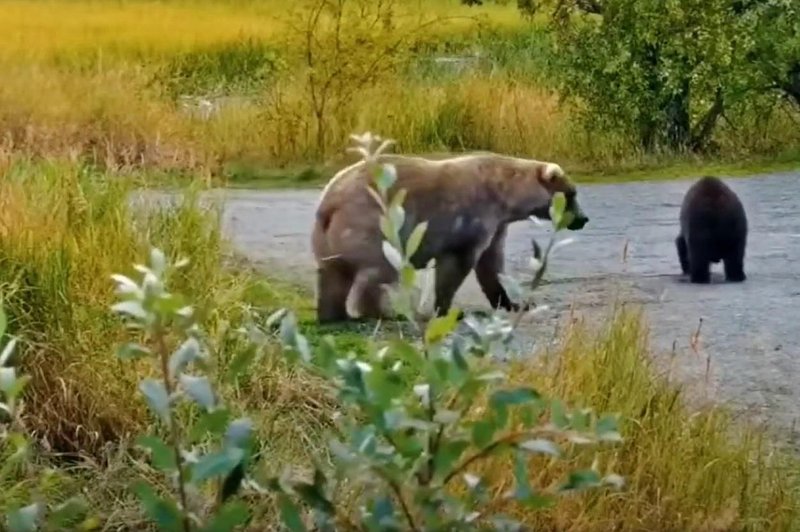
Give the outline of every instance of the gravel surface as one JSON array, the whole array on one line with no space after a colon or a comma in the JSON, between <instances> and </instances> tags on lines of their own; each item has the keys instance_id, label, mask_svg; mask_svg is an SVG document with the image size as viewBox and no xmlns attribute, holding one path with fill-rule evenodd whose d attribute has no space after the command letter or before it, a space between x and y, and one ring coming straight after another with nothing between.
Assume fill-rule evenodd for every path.
<instances>
[{"instance_id":1,"label":"gravel surface","mask_svg":"<svg viewBox=\"0 0 800 532\"><path fill-rule=\"evenodd\" d=\"M793 198L800 197L800 172L727 180L743 201L751 225L744 267L749 280L742 284L724 284L721 263L712 267L712 285L690 285L681 275L673 239L677 236L680 201L692 180L652 183L589 185L581 187L579 197L591 221L583 231L567 234L577 242L556 251L546 278L551 282L541 288L539 301L552 307L548 315L537 317L539 324L526 328L522 340L527 345L551 332L557 321L571 310L601 317L616 299L642 304L650 325L652 344L659 356L668 357L673 348L683 355L678 357L681 374L710 382L718 396L754 413L757 417L786 428L792 424L800 406L800 330L797 318L800 311L800 217ZM287 191L225 190L225 230L238 251L270 272L314 287L314 267L309 238L319 190ZM549 229L524 222L511 226L506 248L507 268L512 274L524 268L530 255L530 238L534 236L543 246L549 237ZM471 274L455 300L459 303L486 309L486 302ZM688 346L702 318L700 354L694 354Z\"/></svg>"}]
</instances>

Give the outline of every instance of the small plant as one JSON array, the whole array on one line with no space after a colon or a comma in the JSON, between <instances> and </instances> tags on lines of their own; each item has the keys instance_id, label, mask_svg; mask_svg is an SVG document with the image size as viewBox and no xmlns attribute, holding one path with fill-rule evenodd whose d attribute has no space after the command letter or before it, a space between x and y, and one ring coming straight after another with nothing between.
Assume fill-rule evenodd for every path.
<instances>
[{"instance_id":1,"label":"small plant","mask_svg":"<svg viewBox=\"0 0 800 532\"><path fill-rule=\"evenodd\" d=\"M317 465L312 478L298 481L285 476L271 480L270 487L279 493L283 523L292 530L306 530L297 501L302 501L310 509L318 528L329 530L337 526L365 530L402 530L482 529L487 526L518 528L519 523L486 510L489 499L487 482L473 474L474 465L498 453L510 453L516 486L508 495L524 505L543 507L554 503L558 493L608 485L619 486L623 480L615 474L603 475L594 468L571 472L561 484L542 488L532 486L529 480L529 458L537 454L557 459L565 454L563 446L620 441L615 416L596 416L586 409L570 410L560 400L545 398L531 387L502 388L507 375L484 360L493 344L507 345L514 328L511 323L496 314L485 320L466 316L466 333L457 334L459 309L421 323L413 305L416 274L410 260L425 235L425 223L413 227L404 243L400 237L405 224L402 189L387 201L387 192L397 179L393 166L379 163L377 156L390 142L385 140L374 154L371 149L377 139L368 134L355 139L375 178L375 199L384 207L380 226L385 237L384 254L400 275L397 311L421 328L421 342L396 338L383 345L371 345L363 357L339 352L330 335L313 354L290 312L281 319L280 332L288 356L313 368L335 384L343 410L335 437L329 442L335 465L333 472ZM552 217L556 231L567 225L563 197L553 202ZM533 279L538 283L553 245L552 240ZM357 499L356 507L344 501L351 496Z\"/></svg>"},{"instance_id":2,"label":"small plant","mask_svg":"<svg viewBox=\"0 0 800 532\"><path fill-rule=\"evenodd\" d=\"M22 426L21 417L23 409L22 394L30 380L30 375L18 375L12 363L18 339L11 337L0 351L0 451L4 460L0 468L0 481L13 478L15 467L30 467L30 443ZM63 530L68 528L74 530L91 530L96 522L92 517L86 518L86 504L82 497L73 497L58 505L48 506L43 497L38 497L38 501L22 507L12 508L5 517L5 526L1 528L10 532L30 532L38 530ZM7 328L7 316L0 302L0 339L4 338ZM43 475L42 482L46 481L50 475Z\"/></svg>"},{"instance_id":3,"label":"small plant","mask_svg":"<svg viewBox=\"0 0 800 532\"><path fill-rule=\"evenodd\" d=\"M252 421L246 417L232 419L232 413L215 394L209 377L203 373L210 368L210 360L201 331L193 318L193 310L180 295L170 293L166 288L166 278L174 270L186 265L187 261L169 264L160 249L152 249L149 266L136 265L143 278L140 284L120 274L113 276L121 300L112 307L114 311L128 317L130 328L144 333L143 343L126 343L116 353L122 360L130 360L147 357L153 360L159 378L146 378L140 382L139 389L166 432L166 440L153 434L140 437L137 443L151 453L153 467L168 475L172 489L172 496L160 496L152 485L142 481L132 486L148 516L163 529L188 531L193 530L228 531L247 521L249 513L245 504L232 498L241 486L252 440ZM205 501L201 496L201 489L214 480L219 483L211 511L204 517L200 512ZM182 399L190 407L199 407L200 412L188 430L182 424L178 408ZM171 346L174 337L183 339L177 346ZM202 451L211 446L215 449Z\"/></svg>"}]
</instances>

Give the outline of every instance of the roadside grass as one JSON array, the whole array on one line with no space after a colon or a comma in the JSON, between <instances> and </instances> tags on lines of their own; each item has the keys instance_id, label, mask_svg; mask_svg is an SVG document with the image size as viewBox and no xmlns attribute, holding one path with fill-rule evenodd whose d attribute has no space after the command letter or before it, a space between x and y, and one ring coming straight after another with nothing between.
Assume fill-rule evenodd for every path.
<instances>
[{"instance_id":1,"label":"roadside grass","mask_svg":"<svg viewBox=\"0 0 800 532\"><path fill-rule=\"evenodd\" d=\"M33 377L27 396L26 427L33 432L41 452L36 466L54 468L43 486L34 485L25 469L0 478L0 508L33 495L39 488L56 499L78 491L85 492L109 529L121 526L147 530L137 503L127 489L133 479L154 474L133 459L139 456L127 446L151 421L134 389L148 366L118 362L113 348L126 335L108 308L113 300L111 272L129 273L151 244L161 246L171 258L189 257L190 268L172 281L175 289L193 298L214 347L216 371L226 372L245 346L236 331L253 309L267 314L283 306L297 310L301 329L314 344L327 333L335 336L341 352L362 350L374 330L369 323L345 328L316 326L311 290L261 275L237 261L221 235L217 209L201 203L191 188L171 210L141 212L130 204L131 184L81 166L21 162L6 169L0 190L0 285L12 333L19 336L24 371ZM578 321L566 327L561 343L530 358L502 364L514 383L536 386L541 393L600 410L622 413L623 446L599 451L598 459L625 477L629 485L620 493L604 492L569 497L553 508L521 514L526 523L548 529L599 530L673 530L790 529L800 509L797 459L774 449L758 428L734 423L726 407L691 403L679 385L664 379L649 346L645 318L635 310L614 307L600 331ZM321 379L286 363L276 343L235 383L219 387L227 404L253 417L259 434L262 463L259 474L307 466L312 458L326 459L325 434L338 405ZM503 509L512 471L499 463L474 472L498 481L493 492L496 508ZM261 530L277 524L275 501L254 496L258 513L249 530ZM531 474L547 482L562 472L545 460L532 462Z\"/></svg>"}]
</instances>

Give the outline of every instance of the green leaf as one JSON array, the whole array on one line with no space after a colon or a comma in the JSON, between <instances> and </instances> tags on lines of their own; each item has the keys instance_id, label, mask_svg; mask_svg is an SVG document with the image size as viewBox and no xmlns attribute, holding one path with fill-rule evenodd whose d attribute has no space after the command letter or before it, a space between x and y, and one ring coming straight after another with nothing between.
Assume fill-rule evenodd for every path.
<instances>
[{"instance_id":1,"label":"green leaf","mask_svg":"<svg viewBox=\"0 0 800 532\"><path fill-rule=\"evenodd\" d=\"M266 329L270 329L277 323L284 318L289 311L285 308L281 308L271 313L268 317L265 322Z\"/></svg>"},{"instance_id":2,"label":"green leaf","mask_svg":"<svg viewBox=\"0 0 800 532\"><path fill-rule=\"evenodd\" d=\"M406 251L405 253L407 258L411 259L418 250L428 226L428 221L418 224L414 229L407 240L406 247Z\"/></svg>"},{"instance_id":3,"label":"green leaf","mask_svg":"<svg viewBox=\"0 0 800 532\"><path fill-rule=\"evenodd\" d=\"M457 327L460 311L457 307L452 307L446 316L437 317L431 320L426 328L425 335L425 340L426 344L435 344L441 341L453 332Z\"/></svg>"},{"instance_id":4,"label":"green leaf","mask_svg":"<svg viewBox=\"0 0 800 532\"><path fill-rule=\"evenodd\" d=\"M556 457L560 456L560 450L556 443L545 439L532 439L519 444L520 449L533 453L547 454Z\"/></svg>"},{"instance_id":5,"label":"green leaf","mask_svg":"<svg viewBox=\"0 0 800 532\"><path fill-rule=\"evenodd\" d=\"M208 411L212 409L216 405L214 394L209 381L207 377L203 376L194 376L185 374L181 374L179 380L186 393L197 403L203 407Z\"/></svg>"},{"instance_id":6,"label":"green leaf","mask_svg":"<svg viewBox=\"0 0 800 532\"><path fill-rule=\"evenodd\" d=\"M8 391L16 384L16 372L15 368L11 367L0 367L0 389L4 394L8 395Z\"/></svg>"},{"instance_id":7,"label":"green leaf","mask_svg":"<svg viewBox=\"0 0 800 532\"><path fill-rule=\"evenodd\" d=\"M118 348L116 352L117 357L122 360L134 360L145 356L149 356L153 353L146 347L135 343L125 343Z\"/></svg>"},{"instance_id":8,"label":"green leaf","mask_svg":"<svg viewBox=\"0 0 800 532\"><path fill-rule=\"evenodd\" d=\"M496 410L501 410L509 406L530 404L540 400L541 396L535 389L527 387L519 387L514 389L504 390L498 390L492 393L490 397L490 406Z\"/></svg>"},{"instance_id":9,"label":"green leaf","mask_svg":"<svg viewBox=\"0 0 800 532\"><path fill-rule=\"evenodd\" d=\"M405 201L407 194L407 189L399 189L391 199L388 206L388 210L393 222L397 228L400 228L405 218L405 211L402 206Z\"/></svg>"},{"instance_id":10,"label":"green leaf","mask_svg":"<svg viewBox=\"0 0 800 532\"><path fill-rule=\"evenodd\" d=\"M301 519L300 514L296 506L289 498L282 494L278 498L279 508L282 522L291 532L304 532L307 530Z\"/></svg>"},{"instance_id":11,"label":"green leaf","mask_svg":"<svg viewBox=\"0 0 800 532\"><path fill-rule=\"evenodd\" d=\"M154 379L143 379L139 385L139 389L144 395L150 408L166 422L168 423L170 419L170 410L169 397L163 383Z\"/></svg>"},{"instance_id":12,"label":"green leaf","mask_svg":"<svg viewBox=\"0 0 800 532\"><path fill-rule=\"evenodd\" d=\"M249 344L246 348L237 351L229 365L226 372L226 380L229 382L235 382L238 377L251 365L256 356L258 349L257 345Z\"/></svg>"},{"instance_id":13,"label":"green leaf","mask_svg":"<svg viewBox=\"0 0 800 532\"><path fill-rule=\"evenodd\" d=\"M398 250L388 241L384 240L382 243L382 248L384 256L391 265L396 271L400 271L402 267L403 263L403 258Z\"/></svg>"},{"instance_id":14,"label":"green leaf","mask_svg":"<svg viewBox=\"0 0 800 532\"><path fill-rule=\"evenodd\" d=\"M491 421L482 420L474 423L472 427L472 441L475 446L481 448L489 444L492 440L496 431L496 427Z\"/></svg>"},{"instance_id":15,"label":"green leaf","mask_svg":"<svg viewBox=\"0 0 800 532\"><path fill-rule=\"evenodd\" d=\"M558 192L553 195L549 211L550 216L554 227L557 228L560 226L566 205L566 197L562 192Z\"/></svg>"},{"instance_id":16,"label":"green leaf","mask_svg":"<svg viewBox=\"0 0 800 532\"><path fill-rule=\"evenodd\" d=\"M191 482L197 485L210 478L226 475L244 459L244 451L236 447L227 447L221 451L205 455L196 463L192 465Z\"/></svg>"},{"instance_id":17,"label":"green leaf","mask_svg":"<svg viewBox=\"0 0 800 532\"><path fill-rule=\"evenodd\" d=\"M441 443L434 458L434 467L437 475L446 475L452 467L461 456L470 446L470 442L466 440L456 440L452 441L445 441Z\"/></svg>"},{"instance_id":18,"label":"green leaf","mask_svg":"<svg viewBox=\"0 0 800 532\"><path fill-rule=\"evenodd\" d=\"M390 497L379 497L374 506L372 513L373 518L381 530L389 527L393 527L397 525L395 517L395 511Z\"/></svg>"},{"instance_id":19,"label":"green leaf","mask_svg":"<svg viewBox=\"0 0 800 532\"><path fill-rule=\"evenodd\" d=\"M136 482L132 489L141 502L148 517L156 523L160 529L178 531L182 529L182 516L177 506L174 501L158 497L152 487L143 482Z\"/></svg>"},{"instance_id":20,"label":"green leaf","mask_svg":"<svg viewBox=\"0 0 800 532\"><path fill-rule=\"evenodd\" d=\"M524 530L522 523L504 515L498 515L493 517L488 520L492 523L494 530L505 532L516 532Z\"/></svg>"},{"instance_id":21,"label":"green leaf","mask_svg":"<svg viewBox=\"0 0 800 532\"><path fill-rule=\"evenodd\" d=\"M192 428L189 436L192 441L200 440L207 432L215 436L222 435L226 430L230 416L230 411L226 409L222 408L209 412L202 412L198 420Z\"/></svg>"},{"instance_id":22,"label":"green leaf","mask_svg":"<svg viewBox=\"0 0 800 532\"><path fill-rule=\"evenodd\" d=\"M528 476L527 463L524 456L521 452L518 451L514 453L514 467L513 471L515 482L514 498L521 502L525 502L535 495L529 481Z\"/></svg>"},{"instance_id":23,"label":"green leaf","mask_svg":"<svg viewBox=\"0 0 800 532\"><path fill-rule=\"evenodd\" d=\"M16 346L17 340L16 338L11 338L6 344L3 349L0 353L0 367L5 366L10 359L13 353ZM0 334L0 338L2 338L2 334Z\"/></svg>"},{"instance_id":24,"label":"green leaf","mask_svg":"<svg viewBox=\"0 0 800 532\"><path fill-rule=\"evenodd\" d=\"M225 532L234 530L236 527L245 525L251 516L247 505L241 501L233 501L225 504L217 511L213 518L207 526L202 529L206 532Z\"/></svg>"},{"instance_id":25,"label":"green leaf","mask_svg":"<svg viewBox=\"0 0 800 532\"><path fill-rule=\"evenodd\" d=\"M595 430L597 437L604 441L622 441L622 437L618 431L618 425L616 416L608 415L603 417L596 423Z\"/></svg>"},{"instance_id":26,"label":"green leaf","mask_svg":"<svg viewBox=\"0 0 800 532\"><path fill-rule=\"evenodd\" d=\"M75 497L68 500L54 508L47 517L48 526L60 530L73 530L80 529L78 523L88 510L88 506L85 501L80 498Z\"/></svg>"},{"instance_id":27,"label":"green leaf","mask_svg":"<svg viewBox=\"0 0 800 532\"><path fill-rule=\"evenodd\" d=\"M567 481L560 487L560 491L575 491L587 489L599 486L602 483L599 475L595 470L579 470L570 473Z\"/></svg>"},{"instance_id":28,"label":"green leaf","mask_svg":"<svg viewBox=\"0 0 800 532\"><path fill-rule=\"evenodd\" d=\"M501 284L507 293L509 298L514 302L517 303L521 302L523 298L523 293L521 285L516 280L516 279L506 274L501 273L497 275Z\"/></svg>"},{"instance_id":29,"label":"green leaf","mask_svg":"<svg viewBox=\"0 0 800 532\"><path fill-rule=\"evenodd\" d=\"M253 424L251 419L246 417L235 419L230 425L226 431L225 438L226 445L230 445L236 447L243 448L246 444L253 432Z\"/></svg>"},{"instance_id":30,"label":"green leaf","mask_svg":"<svg viewBox=\"0 0 800 532\"><path fill-rule=\"evenodd\" d=\"M17 377L13 385L5 392L8 399L11 400L16 399L22 392L27 385L32 379L32 375L21 375L23 376Z\"/></svg>"},{"instance_id":31,"label":"green leaf","mask_svg":"<svg viewBox=\"0 0 800 532\"><path fill-rule=\"evenodd\" d=\"M140 436L136 441L137 445L150 450L152 457L153 466L157 469L163 471L172 471L177 468L174 449L170 447L159 438L154 436Z\"/></svg>"},{"instance_id":32,"label":"green leaf","mask_svg":"<svg viewBox=\"0 0 800 532\"><path fill-rule=\"evenodd\" d=\"M164 254L160 249L156 248L152 248L150 254L150 267L153 272L159 277L163 275L165 271L166 267L166 258Z\"/></svg>"},{"instance_id":33,"label":"green leaf","mask_svg":"<svg viewBox=\"0 0 800 532\"><path fill-rule=\"evenodd\" d=\"M383 165L375 181L381 193L385 194L391 187L395 183L397 178L396 171L392 165Z\"/></svg>"},{"instance_id":34,"label":"green leaf","mask_svg":"<svg viewBox=\"0 0 800 532\"><path fill-rule=\"evenodd\" d=\"M112 305L111 310L121 314L126 314L132 317L144 320L147 318L148 314L139 301L130 300L128 301L123 301Z\"/></svg>"},{"instance_id":35,"label":"green leaf","mask_svg":"<svg viewBox=\"0 0 800 532\"><path fill-rule=\"evenodd\" d=\"M38 530L37 524L42 510L37 502L10 512L7 516L7 520L9 532L34 532Z\"/></svg>"},{"instance_id":36,"label":"green leaf","mask_svg":"<svg viewBox=\"0 0 800 532\"><path fill-rule=\"evenodd\" d=\"M399 232L404 225L405 221L405 212L404 208L400 205L395 203L399 196L395 196L392 202L388 208L388 215L394 228ZM401 244L393 240L392 241L393 244Z\"/></svg>"},{"instance_id":37,"label":"green leaf","mask_svg":"<svg viewBox=\"0 0 800 532\"><path fill-rule=\"evenodd\" d=\"M381 231L383 235L386 240L391 241L395 238L396 234L396 230L388 216L382 216L380 219L380 225Z\"/></svg>"},{"instance_id":38,"label":"green leaf","mask_svg":"<svg viewBox=\"0 0 800 532\"><path fill-rule=\"evenodd\" d=\"M620 490L625 485L625 481L623 477L619 475L615 474L610 474L602 478L601 484L606 485L610 485Z\"/></svg>"},{"instance_id":39,"label":"green leaf","mask_svg":"<svg viewBox=\"0 0 800 532\"><path fill-rule=\"evenodd\" d=\"M4 307L0 302L0 339L2 339L6 332L8 323L7 315L4 309ZM2 365L6 362L0 358L0 365Z\"/></svg>"},{"instance_id":40,"label":"green leaf","mask_svg":"<svg viewBox=\"0 0 800 532\"><path fill-rule=\"evenodd\" d=\"M562 402L558 399L554 399L551 403L551 421L557 428L562 429L569 428L570 422L566 416L564 406Z\"/></svg>"},{"instance_id":41,"label":"green leaf","mask_svg":"<svg viewBox=\"0 0 800 532\"><path fill-rule=\"evenodd\" d=\"M312 508L313 508L327 515L333 515L335 512L335 508L322 491L322 487L318 485L305 483L299 483L294 486L294 490L303 501Z\"/></svg>"},{"instance_id":42,"label":"green leaf","mask_svg":"<svg viewBox=\"0 0 800 532\"><path fill-rule=\"evenodd\" d=\"M201 356L200 346L197 340L192 337L188 337L170 357L168 367L170 378L174 378L177 373L183 371L186 366Z\"/></svg>"}]
</instances>

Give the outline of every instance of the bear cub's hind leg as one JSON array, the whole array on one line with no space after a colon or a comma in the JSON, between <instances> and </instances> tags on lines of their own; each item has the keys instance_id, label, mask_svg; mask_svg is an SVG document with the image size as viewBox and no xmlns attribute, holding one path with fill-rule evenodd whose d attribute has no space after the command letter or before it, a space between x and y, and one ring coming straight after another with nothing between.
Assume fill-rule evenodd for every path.
<instances>
[{"instance_id":1,"label":"bear cub's hind leg","mask_svg":"<svg viewBox=\"0 0 800 532\"><path fill-rule=\"evenodd\" d=\"M690 265L690 269L689 273L691 282L697 284L706 284L710 283L710 261L705 248L707 242L700 242L694 241L689 243L688 247L689 251L688 256Z\"/></svg>"},{"instance_id":2,"label":"bear cub's hind leg","mask_svg":"<svg viewBox=\"0 0 800 532\"><path fill-rule=\"evenodd\" d=\"M689 274L689 269L688 250L685 238L681 235L678 235L675 240L678 256L682 272L684 275Z\"/></svg>"},{"instance_id":3,"label":"bear cub's hind leg","mask_svg":"<svg viewBox=\"0 0 800 532\"><path fill-rule=\"evenodd\" d=\"M744 259L744 245L741 244L737 246L725 256L723 258L726 281L731 282L743 282L746 280L746 276L743 265Z\"/></svg>"}]
</instances>

